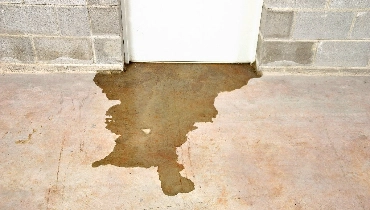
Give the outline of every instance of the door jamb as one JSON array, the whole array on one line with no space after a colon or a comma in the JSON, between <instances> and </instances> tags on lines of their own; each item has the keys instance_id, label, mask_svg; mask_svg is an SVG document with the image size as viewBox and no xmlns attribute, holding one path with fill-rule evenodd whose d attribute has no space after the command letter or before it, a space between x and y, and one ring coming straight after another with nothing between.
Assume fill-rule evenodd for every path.
<instances>
[{"instance_id":1,"label":"door jamb","mask_svg":"<svg viewBox=\"0 0 370 210\"><path fill-rule=\"evenodd\" d=\"M121 12L121 16L122 34L122 46L121 46L123 62L123 67L124 65L125 64L129 64L130 59L129 46L129 34L128 25L127 4L127 0L121 0L120 2Z\"/></svg>"}]
</instances>

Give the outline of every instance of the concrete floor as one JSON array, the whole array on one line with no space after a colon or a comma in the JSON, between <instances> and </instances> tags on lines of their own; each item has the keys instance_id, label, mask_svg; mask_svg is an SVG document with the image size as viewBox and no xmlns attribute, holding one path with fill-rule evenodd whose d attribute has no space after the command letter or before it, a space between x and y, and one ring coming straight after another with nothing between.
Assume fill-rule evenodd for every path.
<instances>
[{"instance_id":1,"label":"concrete floor","mask_svg":"<svg viewBox=\"0 0 370 210\"><path fill-rule=\"evenodd\" d=\"M205 70L208 74L198 73L193 79L180 73L168 75L168 71L156 71L159 76L152 80L153 74L146 71L152 67L140 65L135 67L147 70L139 74L132 74L140 83L121 89L128 97L124 94L113 100L112 90L102 89L98 79L105 75L85 74L6 74L0 76L0 209L370 209L370 93L370 77L302 76L283 75L277 76L267 75L247 81L254 75L240 73L241 67L188 65L176 67L170 66L174 70L198 71ZM112 161L95 168L93 163L104 159L118 149L125 155L125 148L118 148L120 138L148 140L144 145L155 145L157 139L151 139L151 135L162 136L155 132L157 128L162 128L161 133L164 140L178 131L181 141L176 143L166 142L163 147L170 145L177 152L170 158L176 158L181 180L189 180L194 186L183 190L177 188L170 192L166 191L157 165L149 160L150 164ZM174 103L178 108L183 104L193 106L182 113L180 107L152 122L140 117L152 112L163 113L158 109L143 102L156 100L154 95L162 100L156 105L165 104L169 107ZM134 127L141 132L131 131L128 137L109 123L124 118L126 114L105 116L123 105L142 115L129 115L130 124L119 124L128 129ZM194 121L196 128L180 123L187 120L188 112L208 113L201 118L192 117L190 121ZM121 77L113 86L121 85L125 75L109 75L110 78ZM180 119L176 127L171 127L164 116L171 120ZM238 77L231 77L219 68L238 73ZM201 90L212 83L213 95ZM185 92L175 88L176 83L180 83L178 87L187 88ZM148 88L152 93L134 91ZM215 98L213 107L208 103L211 97ZM239 77L244 81L231 85ZM190 97L188 103L185 96L200 92ZM131 103L135 96L140 103ZM185 78L189 83L177 82ZM173 90L162 94L159 90ZM162 154L172 153L170 149ZM152 155L156 161L159 156Z\"/></svg>"}]
</instances>

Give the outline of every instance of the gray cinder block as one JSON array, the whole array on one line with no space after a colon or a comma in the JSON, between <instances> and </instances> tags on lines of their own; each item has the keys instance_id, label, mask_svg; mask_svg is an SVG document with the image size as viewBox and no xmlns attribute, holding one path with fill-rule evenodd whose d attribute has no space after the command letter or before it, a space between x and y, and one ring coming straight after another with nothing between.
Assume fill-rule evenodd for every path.
<instances>
[{"instance_id":1,"label":"gray cinder block","mask_svg":"<svg viewBox=\"0 0 370 210\"><path fill-rule=\"evenodd\" d=\"M36 51L38 58L38 60L43 62L50 63L82 63L87 64L93 63L93 57L91 39L83 38L51 38L41 37L34 39Z\"/></svg>"},{"instance_id":2,"label":"gray cinder block","mask_svg":"<svg viewBox=\"0 0 370 210\"><path fill-rule=\"evenodd\" d=\"M320 43L318 47L317 52L315 64L317 66L344 67L366 67L368 64L370 56L370 42L364 41L325 41Z\"/></svg>"},{"instance_id":3,"label":"gray cinder block","mask_svg":"<svg viewBox=\"0 0 370 210\"><path fill-rule=\"evenodd\" d=\"M86 1L84 0L25 0L25 4L29 4L44 5L86 5Z\"/></svg>"},{"instance_id":4,"label":"gray cinder block","mask_svg":"<svg viewBox=\"0 0 370 210\"><path fill-rule=\"evenodd\" d=\"M352 23L353 17L353 13L349 12L297 12L296 17L295 26L293 30L293 38L296 39L343 39L347 37Z\"/></svg>"},{"instance_id":5,"label":"gray cinder block","mask_svg":"<svg viewBox=\"0 0 370 210\"><path fill-rule=\"evenodd\" d=\"M119 13L118 7L100 8L91 7L89 10L90 15L91 19L92 29L92 33L96 35L110 34L119 35L121 31Z\"/></svg>"},{"instance_id":6,"label":"gray cinder block","mask_svg":"<svg viewBox=\"0 0 370 210\"><path fill-rule=\"evenodd\" d=\"M58 3L60 5L86 5L86 0L59 0Z\"/></svg>"},{"instance_id":7,"label":"gray cinder block","mask_svg":"<svg viewBox=\"0 0 370 210\"><path fill-rule=\"evenodd\" d=\"M261 31L264 38L289 38L291 30L294 14L293 12L286 12L270 10L265 8L263 10L261 25Z\"/></svg>"},{"instance_id":8,"label":"gray cinder block","mask_svg":"<svg viewBox=\"0 0 370 210\"><path fill-rule=\"evenodd\" d=\"M36 6L22 6L4 5L0 5L0 33L7 34L27 34L25 33L34 34L42 34L53 35L58 34L58 30L56 16L53 7L46 6L42 7Z\"/></svg>"},{"instance_id":9,"label":"gray cinder block","mask_svg":"<svg viewBox=\"0 0 370 210\"><path fill-rule=\"evenodd\" d=\"M59 4L59 0L24 0L25 4L40 5L55 5Z\"/></svg>"},{"instance_id":10,"label":"gray cinder block","mask_svg":"<svg viewBox=\"0 0 370 210\"><path fill-rule=\"evenodd\" d=\"M370 1L368 0L331 0L330 7L337 8L370 8Z\"/></svg>"},{"instance_id":11,"label":"gray cinder block","mask_svg":"<svg viewBox=\"0 0 370 210\"><path fill-rule=\"evenodd\" d=\"M352 34L352 38L359 39L370 39L370 12L360 12L358 13L357 14L356 21L354 26Z\"/></svg>"},{"instance_id":12,"label":"gray cinder block","mask_svg":"<svg viewBox=\"0 0 370 210\"><path fill-rule=\"evenodd\" d=\"M314 46L315 42L299 42L277 41L264 41L261 46L260 52L261 60L261 65L272 66L297 66L310 65L313 60L314 50Z\"/></svg>"},{"instance_id":13,"label":"gray cinder block","mask_svg":"<svg viewBox=\"0 0 370 210\"><path fill-rule=\"evenodd\" d=\"M121 39L119 38L115 39L101 38L96 38L94 42L96 57L96 63L107 64L113 64L122 63L121 43Z\"/></svg>"},{"instance_id":14,"label":"gray cinder block","mask_svg":"<svg viewBox=\"0 0 370 210\"><path fill-rule=\"evenodd\" d=\"M88 5L118 5L118 0L87 0Z\"/></svg>"},{"instance_id":15,"label":"gray cinder block","mask_svg":"<svg viewBox=\"0 0 370 210\"><path fill-rule=\"evenodd\" d=\"M0 0L0 3L6 3L17 4L22 3L22 0Z\"/></svg>"},{"instance_id":16,"label":"gray cinder block","mask_svg":"<svg viewBox=\"0 0 370 210\"><path fill-rule=\"evenodd\" d=\"M58 8L57 12L58 14L60 30L62 35L73 36L85 36L90 35L90 23L88 15L88 11L86 7L68 7L66 8Z\"/></svg>"},{"instance_id":17,"label":"gray cinder block","mask_svg":"<svg viewBox=\"0 0 370 210\"><path fill-rule=\"evenodd\" d=\"M264 5L265 3L266 7L273 8L273 7L278 8L324 8L326 3L326 0L264 0Z\"/></svg>"},{"instance_id":18,"label":"gray cinder block","mask_svg":"<svg viewBox=\"0 0 370 210\"><path fill-rule=\"evenodd\" d=\"M7 37L1 36L0 39L0 62L22 63L33 63L34 61L34 52L32 48L31 39L27 37Z\"/></svg>"}]
</instances>

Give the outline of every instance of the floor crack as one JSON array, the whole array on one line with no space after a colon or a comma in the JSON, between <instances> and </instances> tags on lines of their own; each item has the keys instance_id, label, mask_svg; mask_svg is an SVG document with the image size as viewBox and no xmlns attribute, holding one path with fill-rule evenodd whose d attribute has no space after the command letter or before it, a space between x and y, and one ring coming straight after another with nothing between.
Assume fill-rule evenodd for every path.
<instances>
[{"instance_id":1,"label":"floor crack","mask_svg":"<svg viewBox=\"0 0 370 210\"><path fill-rule=\"evenodd\" d=\"M58 165L56 177L56 182L60 181L59 180L59 175L61 160L62 155L64 148L64 146L66 139L64 136L63 139L60 152L59 155Z\"/></svg>"}]
</instances>

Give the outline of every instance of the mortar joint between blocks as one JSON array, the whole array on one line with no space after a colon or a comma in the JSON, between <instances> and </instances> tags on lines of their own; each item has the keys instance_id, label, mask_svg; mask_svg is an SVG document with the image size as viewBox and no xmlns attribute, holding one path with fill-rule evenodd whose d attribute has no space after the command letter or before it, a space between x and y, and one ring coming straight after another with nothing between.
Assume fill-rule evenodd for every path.
<instances>
[{"instance_id":1,"label":"mortar joint between blocks","mask_svg":"<svg viewBox=\"0 0 370 210\"><path fill-rule=\"evenodd\" d=\"M32 35L30 36L31 44L32 48L34 52L34 63L38 63L38 54L35 46L34 37Z\"/></svg>"},{"instance_id":2,"label":"mortar joint between blocks","mask_svg":"<svg viewBox=\"0 0 370 210\"><path fill-rule=\"evenodd\" d=\"M93 63L95 64L97 63L97 59L95 47L95 38L93 36L92 25L92 21L90 11L91 10L87 9L89 22L90 36L92 50L93 56Z\"/></svg>"},{"instance_id":3,"label":"mortar joint between blocks","mask_svg":"<svg viewBox=\"0 0 370 210\"><path fill-rule=\"evenodd\" d=\"M330 8L331 0L326 0L325 7L326 10L329 10Z\"/></svg>"},{"instance_id":4,"label":"mortar joint between blocks","mask_svg":"<svg viewBox=\"0 0 370 210\"><path fill-rule=\"evenodd\" d=\"M319 46L321 43L322 42L318 41L313 45L313 55L312 62L311 66L315 66L317 55L319 47Z\"/></svg>"},{"instance_id":5,"label":"mortar joint between blocks","mask_svg":"<svg viewBox=\"0 0 370 210\"><path fill-rule=\"evenodd\" d=\"M348 38L346 39L350 40L352 38L354 26L357 19L357 14L359 13L355 12L353 13L353 17L351 25L348 33Z\"/></svg>"},{"instance_id":6,"label":"mortar joint between blocks","mask_svg":"<svg viewBox=\"0 0 370 210\"><path fill-rule=\"evenodd\" d=\"M61 31L60 22L59 18L58 11L57 7L54 5L54 11L56 19L56 23L58 32L58 35L61 36L62 35Z\"/></svg>"},{"instance_id":7,"label":"mortar joint between blocks","mask_svg":"<svg viewBox=\"0 0 370 210\"><path fill-rule=\"evenodd\" d=\"M297 12L296 11L292 11L293 13L293 18L292 23L290 27L291 27L290 30L289 39L292 40L293 40L293 36L295 29L297 14Z\"/></svg>"},{"instance_id":8,"label":"mortar joint between blocks","mask_svg":"<svg viewBox=\"0 0 370 210\"><path fill-rule=\"evenodd\" d=\"M4 3L0 2L0 5L8 6L23 7L49 7L66 8L77 8L81 7L94 8L114 8L119 6L117 5L90 5L86 4L76 5L70 5L52 4L46 4L48 3L42 4L26 4L24 0L20 3Z\"/></svg>"},{"instance_id":9,"label":"mortar joint between blocks","mask_svg":"<svg viewBox=\"0 0 370 210\"><path fill-rule=\"evenodd\" d=\"M301 12L338 12L366 12L370 11L370 8L328 8L330 9L322 8L285 8L271 7L273 8L268 8L269 10L279 12L286 12L290 11Z\"/></svg>"}]
</instances>

